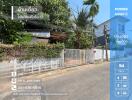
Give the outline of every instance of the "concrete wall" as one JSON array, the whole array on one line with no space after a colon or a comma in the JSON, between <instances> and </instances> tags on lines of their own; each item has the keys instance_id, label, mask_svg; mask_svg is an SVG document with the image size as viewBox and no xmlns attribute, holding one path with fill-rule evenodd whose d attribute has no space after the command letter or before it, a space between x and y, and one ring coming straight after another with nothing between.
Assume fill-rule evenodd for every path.
<instances>
[{"instance_id":1,"label":"concrete wall","mask_svg":"<svg viewBox=\"0 0 132 100\"><path fill-rule=\"evenodd\" d=\"M124 51L125 50L108 50L108 56L109 60L111 58L121 58L125 56L126 52L127 51L127 52L130 51L131 51L132 54L132 52L129 48L128 50ZM94 49L95 53L95 60L105 60L106 58L106 51L102 49Z\"/></svg>"},{"instance_id":2,"label":"concrete wall","mask_svg":"<svg viewBox=\"0 0 132 100\"><path fill-rule=\"evenodd\" d=\"M95 60L102 60L106 59L106 51L102 49L94 49L95 53ZM110 50L108 50L108 58L110 58Z\"/></svg>"}]
</instances>

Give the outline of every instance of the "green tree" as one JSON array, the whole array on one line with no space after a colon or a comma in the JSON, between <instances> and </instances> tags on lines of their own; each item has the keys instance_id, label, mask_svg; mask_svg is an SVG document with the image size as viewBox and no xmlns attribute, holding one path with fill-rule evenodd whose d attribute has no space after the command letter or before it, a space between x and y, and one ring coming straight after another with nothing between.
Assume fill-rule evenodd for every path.
<instances>
[{"instance_id":1,"label":"green tree","mask_svg":"<svg viewBox=\"0 0 132 100\"><path fill-rule=\"evenodd\" d=\"M61 30L65 30L66 28L66 26L68 26L70 22L69 23L69 18L71 14L70 13L70 8L68 6L68 2L65 0L13 0L15 1L9 0L1 0L0 3L0 14L4 14L2 15L7 16L10 18L11 12L11 6L32 6L37 5L42 6L42 11L44 15L44 20L43 18L44 22L43 20L44 24L48 24L50 25L48 25L52 30L52 28L58 30L56 31ZM46 21L49 21L49 23L46 22L46 23L45 22L45 15L46 17ZM49 20L47 20L47 15L49 16ZM40 23L39 20L38 22Z\"/></svg>"},{"instance_id":2,"label":"green tree","mask_svg":"<svg viewBox=\"0 0 132 100\"><path fill-rule=\"evenodd\" d=\"M4 37L1 37L5 40L7 40L7 43L12 43L14 41L19 41L18 37L19 38L21 38L21 33L19 36L18 31L22 31L22 28L18 29L15 29L20 26L21 26L21 22L19 21L12 21L10 20L11 10L11 6L29 6L38 5L42 6L42 12L44 15L44 19L42 20L31 20L34 21L37 23L41 23L42 26L46 26L48 28L46 29L51 29L51 31L66 31L67 27L67 25L68 27L70 22L69 20L70 14L70 10L68 6L68 2L65 0L14 0L16 1L8 0L1 0L0 3L0 32L1 36L3 35ZM8 36L11 39L7 39ZM26 20L22 22L25 23L26 21ZM19 22L20 25L16 24ZM8 30L8 31L6 30L7 28ZM5 18L4 20L2 19ZM9 24L8 22L9 20ZM2 26L2 30L1 28Z\"/></svg>"},{"instance_id":3,"label":"green tree","mask_svg":"<svg viewBox=\"0 0 132 100\"><path fill-rule=\"evenodd\" d=\"M23 41L23 40L28 41L30 40L28 39L32 37L31 36L19 33L21 32L19 31L23 31L23 26L24 22L20 21L13 20L9 19L11 18L11 6L21 6L30 5L34 5L38 3L35 3L35 0L22 0L24 1L18 0L13 0L15 1L9 0L1 0L0 3L0 42L8 44L17 43L19 43ZM25 40L26 39L28 40Z\"/></svg>"},{"instance_id":4,"label":"green tree","mask_svg":"<svg viewBox=\"0 0 132 100\"><path fill-rule=\"evenodd\" d=\"M83 3L85 5L90 6L89 13L89 15L87 15L91 18L91 22L93 23L94 22L94 18L99 12L99 5L96 0L84 0ZM92 29L93 37L93 45L95 45L94 39L95 39L94 29L94 25L92 24Z\"/></svg>"},{"instance_id":5,"label":"green tree","mask_svg":"<svg viewBox=\"0 0 132 100\"><path fill-rule=\"evenodd\" d=\"M65 44L66 48L68 48L72 49L70 48L74 49L82 49L91 48L92 46L92 36L89 35L85 33L81 33L80 36L79 43L80 41L80 47L78 48L78 44L77 40L76 33L72 32L74 33L70 33L68 39Z\"/></svg>"},{"instance_id":6,"label":"green tree","mask_svg":"<svg viewBox=\"0 0 132 100\"><path fill-rule=\"evenodd\" d=\"M83 9L79 12L78 13L77 17L74 17L74 22L73 20L74 24L74 25L73 29L76 34L76 40L77 38L76 42L77 48L80 48L81 44L80 45L80 41L81 33L82 35L83 31L87 31L88 28L90 24L90 21L88 19L88 12L87 14L86 10Z\"/></svg>"},{"instance_id":7,"label":"green tree","mask_svg":"<svg viewBox=\"0 0 132 100\"><path fill-rule=\"evenodd\" d=\"M65 0L42 0L40 3L40 4L43 8L43 12L49 15L50 19L49 17L50 21L49 19L50 28L56 29L55 30L55 31L64 30L66 30L67 26L68 28L70 24L70 20L69 19L71 14L70 13L70 8L68 6L68 2Z\"/></svg>"},{"instance_id":8,"label":"green tree","mask_svg":"<svg viewBox=\"0 0 132 100\"><path fill-rule=\"evenodd\" d=\"M97 15L99 11L99 4L95 1L97 0L85 0L83 1L84 5L90 6L89 15L90 18L91 16L93 22L93 18Z\"/></svg>"},{"instance_id":9,"label":"green tree","mask_svg":"<svg viewBox=\"0 0 132 100\"><path fill-rule=\"evenodd\" d=\"M89 19L88 13L89 14L86 10L86 9L83 8L81 11L79 11L77 16L74 16L73 25L73 30L74 32L70 35L69 36L68 43L67 47L70 47L70 45L73 49L73 47L78 49L85 48L91 48L92 39L91 36L92 36L91 31L92 24L90 20Z\"/></svg>"},{"instance_id":10,"label":"green tree","mask_svg":"<svg viewBox=\"0 0 132 100\"><path fill-rule=\"evenodd\" d=\"M23 34L18 31L22 31L23 30L23 26L22 22L18 21L14 21L9 19L1 18L0 21L0 27L1 25L0 32L0 42L7 44L18 43L24 42L28 42L31 41L31 37L33 37L29 34Z\"/></svg>"}]
</instances>

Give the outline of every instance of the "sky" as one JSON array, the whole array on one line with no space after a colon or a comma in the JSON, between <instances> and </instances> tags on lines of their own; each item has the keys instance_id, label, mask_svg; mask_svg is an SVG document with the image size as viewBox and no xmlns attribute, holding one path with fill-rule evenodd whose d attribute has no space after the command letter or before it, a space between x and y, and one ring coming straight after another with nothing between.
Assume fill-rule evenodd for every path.
<instances>
[{"instance_id":1,"label":"sky","mask_svg":"<svg viewBox=\"0 0 132 100\"><path fill-rule=\"evenodd\" d=\"M97 16L95 18L95 23L98 25L102 23L110 18L109 14L110 10L110 1L108 0L97 0L97 1L100 6L99 12ZM77 9L81 9L83 6L83 0L68 0L69 5L72 10L73 13L76 13L77 11Z\"/></svg>"},{"instance_id":2,"label":"sky","mask_svg":"<svg viewBox=\"0 0 132 100\"><path fill-rule=\"evenodd\" d=\"M110 15L111 17L113 16L112 13L114 7L127 7L129 8L128 12L130 14L126 17L129 17L127 18L131 20L132 17L131 8L132 10L131 3L130 4L131 0L127 0L127 3L126 0L116 0L116 3L115 0L110 0L112 1L108 0L96 0L98 3L100 7L98 15L94 18L95 23L98 25L109 19L110 19ZM72 11L72 12L76 13L74 15L76 14L77 10L77 9L81 9L83 6L83 0L67 0ZM128 24L127 22L126 28L126 32L129 36L129 39L130 37L132 41L132 34L131 36L132 28L132 23L130 20Z\"/></svg>"}]
</instances>

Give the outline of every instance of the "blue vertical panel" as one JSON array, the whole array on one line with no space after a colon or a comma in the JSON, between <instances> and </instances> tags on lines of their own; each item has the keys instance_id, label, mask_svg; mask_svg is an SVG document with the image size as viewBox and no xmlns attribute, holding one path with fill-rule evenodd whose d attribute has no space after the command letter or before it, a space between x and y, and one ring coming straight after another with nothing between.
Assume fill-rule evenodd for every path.
<instances>
[{"instance_id":1,"label":"blue vertical panel","mask_svg":"<svg viewBox=\"0 0 132 100\"><path fill-rule=\"evenodd\" d=\"M132 5L131 0L110 0L110 18L111 16L110 25L110 32L109 30L110 36L110 55L111 53L110 62L110 100L132 100L132 21L131 23L132 15Z\"/></svg>"}]
</instances>

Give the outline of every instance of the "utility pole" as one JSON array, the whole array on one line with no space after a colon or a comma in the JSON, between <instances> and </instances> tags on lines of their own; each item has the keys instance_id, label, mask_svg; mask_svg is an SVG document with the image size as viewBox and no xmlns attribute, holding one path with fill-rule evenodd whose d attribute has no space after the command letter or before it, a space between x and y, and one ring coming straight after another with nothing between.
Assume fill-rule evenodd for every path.
<instances>
[{"instance_id":1,"label":"utility pole","mask_svg":"<svg viewBox=\"0 0 132 100\"><path fill-rule=\"evenodd\" d=\"M104 25L104 33L105 41L105 45L106 57L106 61L108 61L108 48L107 35L107 30L108 32L107 27L108 26Z\"/></svg>"}]
</instances>

